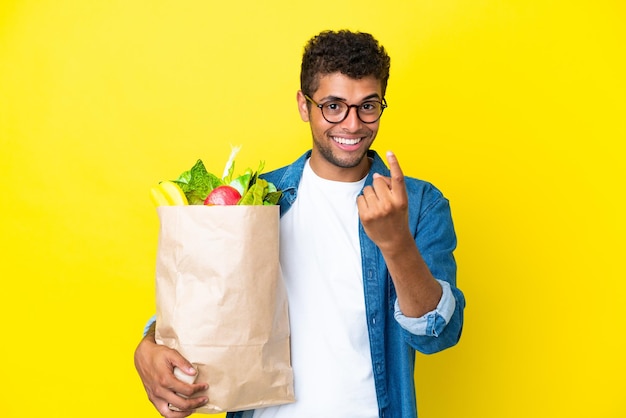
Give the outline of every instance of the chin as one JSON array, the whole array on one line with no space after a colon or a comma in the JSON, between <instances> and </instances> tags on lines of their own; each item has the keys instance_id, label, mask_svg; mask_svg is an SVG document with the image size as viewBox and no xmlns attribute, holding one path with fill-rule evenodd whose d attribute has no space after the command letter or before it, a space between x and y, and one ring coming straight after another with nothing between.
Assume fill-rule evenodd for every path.
<instances>
[{"instance_id":1,"label":"chin","mask_svg":"<svg viewBox=\"0 0 626 418\"><path fill-rule=\"evenodd\" d=\"M352 154L348 156L343 157L335 153L331 153L331 155L325 155L323 152L322 154L327 161L334 165L338 167L347 169L356 167L360 165L367 154L367 150L363 150L356 155Z\"/></svg>"}]
</instances>

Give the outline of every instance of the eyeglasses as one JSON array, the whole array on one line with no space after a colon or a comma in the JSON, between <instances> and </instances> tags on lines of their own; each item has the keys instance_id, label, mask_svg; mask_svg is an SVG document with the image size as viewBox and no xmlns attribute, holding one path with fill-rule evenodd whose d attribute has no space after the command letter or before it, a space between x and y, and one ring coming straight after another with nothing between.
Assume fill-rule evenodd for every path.
<instances>
[{"instance_id":1,"label":"eyeglasses","mask_svg":"<svg viewBox=\"0 0 626 418\"><path fill-rule=\"evenodd\" d=\"M304 97L320 109L324 118L327 122L335 124L340 123L347 118L351 108L356 108L357 117L364 123L368 124L373 123L379 120L384 110L387 106L386 100L383 98L382 102L376 100L366 101L358 105L349 105L342 101L334 100L319 104L306 94Z\"/></svg>"}]
</instances>

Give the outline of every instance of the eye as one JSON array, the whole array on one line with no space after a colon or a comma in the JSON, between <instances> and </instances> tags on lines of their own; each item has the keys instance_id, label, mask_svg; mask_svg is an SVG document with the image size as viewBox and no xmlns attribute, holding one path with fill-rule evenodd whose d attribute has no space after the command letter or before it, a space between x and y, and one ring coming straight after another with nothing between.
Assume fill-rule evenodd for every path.
<instances>
[{"instance_id":1,"label":"eye","mask_svg":"<svg viewBox=\"0 0 626 418\"><path fill-rule=\"evenodd\" d=\"M374 102L365 102L361 104L360 108L363 112L370 113L376 113L380 107L380 103L372 101Z\"/></svg>"},{"instance_id":2,"label":"eye","mask_svg":"<svg viewBox=\"0 0 626 418\"><path fill-rule=\"evenodd\" d=\"M332 102L328 102L323 105L325 111L326 111L330 114L339 114L344 112L346 107L345 103L334 101L330 101Z\"/></svg>"}]
</instances>

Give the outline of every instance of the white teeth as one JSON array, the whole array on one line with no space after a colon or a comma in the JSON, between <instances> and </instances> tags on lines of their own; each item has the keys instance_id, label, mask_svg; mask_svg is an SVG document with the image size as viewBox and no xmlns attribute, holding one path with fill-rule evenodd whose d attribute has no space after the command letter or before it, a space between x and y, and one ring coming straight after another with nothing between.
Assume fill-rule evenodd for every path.
<instances>
[{"instance_id":1,"label":"white teeth","mask_svg":"<svg viewBox=\"0 0 626 418\"><path fill-rule=\"evenodd\" d=\"M360 138L352 139L337 137L333 137L333 140L338 143L345 145L355 145L360 142L361 139Z\"/></svg>"}]
</instances>

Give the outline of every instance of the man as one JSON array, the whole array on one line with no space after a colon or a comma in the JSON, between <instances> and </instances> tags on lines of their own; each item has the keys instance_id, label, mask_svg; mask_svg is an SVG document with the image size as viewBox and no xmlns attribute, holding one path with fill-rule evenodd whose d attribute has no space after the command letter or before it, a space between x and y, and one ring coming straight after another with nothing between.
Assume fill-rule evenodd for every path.
<instances>
[{"instance_id":1,"label":"man","mask_svg":"<svg viewBox=\"0 0 626 418\"><path fill-rule=\"evenodd\" d=\"M456 286L456 264L452 253L457 243L447 200L429 183L403 176L398 160L391 151L386 154L389 171L380 156L370 149L378 131L381 116L386 106L385 95L391 62L384 48L369 34L346 31L326 31L312 38L305 47L301 72L301 90L296 94L301 119L311 125L313 148L292 164L263 176L281 189L281 263L290 306L291 346L296 403L230 414L234 418L371 417L404 418L417 416L413 375L415 351L434 353L457 344L463 324L464 295ZM204 397L192 397L208 386L201 382L191 385L179 382L173 375L175 365L193 375L190 364L175 351L155 344L153 325L134 353L136 366L150 399L161 414L171 418L185 417L208 400ZM167 404L171 404L187 412L170 412ZM176 392L192 398L179 397Z\"/></svg>"}]
</instances>

